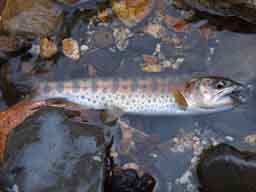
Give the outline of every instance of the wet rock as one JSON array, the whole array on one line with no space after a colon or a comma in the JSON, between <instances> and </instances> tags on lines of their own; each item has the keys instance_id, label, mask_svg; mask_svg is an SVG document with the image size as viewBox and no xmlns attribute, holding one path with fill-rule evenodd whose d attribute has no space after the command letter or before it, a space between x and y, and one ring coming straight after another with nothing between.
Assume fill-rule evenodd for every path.
<instances>
[{"instance_id":1,"label":"wet rock","mask_svg":"<svg viewBox=\"0 0 256 192\"><path fill-rule=\"evenodd\" d=\"M201 187L200 187L202 192L225 192L229 191L236 192L251 192L256 190L254 179L256 175L256 154L251 152L241 151L229 145L225 144L221 144L214 147L212 147L204 151L203 152L200 157L200 161L197 167L197 172Z\"/></svg>"},{"instance_id":2,"label":"wet rock","mask_svg":"<svg viewBox=\"0 0 256 192\"><path fill-rule=\"evenodd\" d=\"M181 0L181 1L193 8L194 8L200 11L207 12L211 14L213 14L223 16L234 16L240 18L244 20L252 23L256 23L256 5L255 1L247 0L238 0L234 1L228 0L220 0L214 1L206 0L202 1L198 0ZM176 0L176 1L180 1L180 0Z\"/></svg>"},{"instance_id":3,"label":"wet rock","mask_svg":"<svg viewBox=\"0 0 256 192\"><path fill-rule=\"evenodd\" d=\"M18 191L18 186L16 185L14 180L13 177L15 175L14 171L9 172L4 169L3 168L0 172L0 191L3 192L18 192L19 190Z\"/></svg>"},{"instance_id":4,"label":"wet rock","mask_svg":"<svg viewBox=\"0 0 256 192\"><path fill-rule=\"evenodd\" d=\"M48 38L41 38L40 41L40 56L45 59L49 59L53 57L55 54L56 56L57 50L58 52L57 46L54 41Z\"/></svg>"},{"instance_id":5,"label":"wet rock","mask_svg":"<svg viewBox=\"0 0 256 192\"><path fill-rule=\"evenodd\" d=\"M119 0L115 0L113 1L112 2L112 8L114 12L117 16L126 26L131 27L139 23L150 14L154 6L155 2L154 0L125 0L117 1Z\"/></svg>"},{"instance_id":6,"label":"wet rock","mask_svg":"<svg viewBox=\"0 0 256 192\"><path fill-rule=\"evenodd\" d=\"M27 45L25 41L12 36L2 36L4 35L0 36L0 51L7 52L15 52L21 49L22 48L29 45L29 43L27 43Z\"/></svg>"},{"instance_id":7,"label":"wet rock","mask_svg":"<svg viewBox=\"0 0 256 192\"><path fill-rule=\"evenodd\" d=\"M106 191L117 192L153 192L156 182L154 178L150 175L149 174L145 174L140 177L138 175L137 171L133 169L125 169L115 168L113 171L112 175L111 182L110 186L107 187Z\"/></svg>"},{"instance_id":8,"label":"wet rock","mask_svg":"<svg viewBox=\"0 0 256 192\"><path fill-rule=\"evenodd\" d=\"M167 26L171 29L176 32L186 32L188 30L188 26L185 20L179 18L173 17L169 15L167 15L164 17L164 21Z\"/></svg>"},{"instance_id":9,"label":"wet rock","mask_svg":"<svg viewBox=\"0 0 256 192\"><path fill-rule=\"evenodd\" d=\"M122 166L116 165L115 162L116 157L114 154L113 143L117 141L113 140L112 140L110 145L106 148L105 163L105 170L104 187L104 191L119 192L153 192L156 186L156 182L155 178L151 175L147 173L145 173L143 169L138 165L135 163L127 163Z\"/></svg>"},{"instance_id":10,"label":"wet rock","mask_svg":"<svg viewBox=\"0 0 256 192\"><path fill-rule=\"evenodd\" d=\"M80 58L80 50L79 45L77 41L71 38L66 38L68 39L64 39L62 42L63 47L63 51L64 55L72 59L77 60Z\"/></svg>"},{"instance_id":11,"label":"wet rock","mask_svg":"<svg viewBox=\"0 0 256 192\"><path fill-rule=\"evenodd\" d=\"M16 167L22 167L22 171L16 174L15 180L21 191L31 192L38 191L67 191L95 191L100 192L102 186L103 168L104 164L103 159L105 145L104 128L88 124L82 124L68 119L68 114L62 110L51 108L46 108L35 114L15 129L13 133L9 138L7 150L7 159L8 167L11 171Z\"/></svg>"},{"instance_id":12,"label":"wet rock","mask_svg":"<svg viewBox=\"0 0 256 192\"><path fill-rule=\"evenodd\" d=\"M38 1L30 0L25 1L21 0L6 0L5 6L2 12L2 26L3 30L8 32L12 34L16 34L38 36L42 35L43 36L56 32L63 21L63 13L61 7L49 0L36 0Z\"/></svg>"},{"instance_id":13,"label":"wet rock","mask_svg":"<svg viewBox=\"0 0 256 192\"><path fill-rule=\"evenodd\" d=\"M3 98L3 94L1 88L0 91L0 110L3 111L7 106Z\"/></svg>"},{"instance_id":14,"label":"wet rock","mask_svg":"<svg viewBox=\"0 0 256 192\"><path fill-rule=\"evenodd\" d=\"M98 48L102 48L112 46L114 43L114 39L111 31L105 30L100 30L96 32L95 33L93 36L93 41L94 45Z\"/></svg>"},{"instance_id":15,"label":"wet rock","mask_svg":"<svg viewBox=\"0 0 256 192\"><path fill-rule=\"evenodd\" d=\"M73 5L80 1L81 0L58 0L58 2L63 3L69 5Z\"/></svg>"},{"instance_id":16,"label":"wet rock","mask_svg":"<svg viewBox=\"0 0 256 192\"><path fill-rule=\"evenodd\" d=\"M113 155L114 160L120 164L118 165L122 165L122 169L131 169L136 170L138 175L141 176L145 173L151 175L156 181L156 185L154 190L158 192L181 191L191 191L193 190L177 189L186 186L176 182L177 178L181 177L183 173L187 171L191 160L192 153L190 148L196 148L196 142L192 141L186 141L187 148L184 149L183 152L176 152L172 149L176 147L172 142L164 142L152 134L148 134L142 131L146 129L143 128L144 124L140 126L137 125L136 128L131 127L131 125L126 123L122 122L120 126L122 131L115 136L116 140L116 149L114 149L117 155ZM188 185L192 185L192 179L190 178ZM116 138L121 138L121 141L120 141ZM155 123L155 119L151 121ZM166 134L166 135L170 136L170 133ZM137 167L140 167L139 171ZM153 123L148 123L151 125ZM121 134L121 136L117 136Z\"/></svg>"}]
</instances>

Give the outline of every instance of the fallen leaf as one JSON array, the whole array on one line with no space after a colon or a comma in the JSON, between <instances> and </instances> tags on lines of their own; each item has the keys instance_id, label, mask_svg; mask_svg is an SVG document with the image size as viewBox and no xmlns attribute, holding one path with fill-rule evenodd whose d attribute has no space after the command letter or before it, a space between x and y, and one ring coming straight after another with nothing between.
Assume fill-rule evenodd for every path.
<instances>
[{"instance_id":1,"label":"fallen leaf","mask_svg":"<svg viewBox=\"0 0 256 192\"><path fill-rule=\"evenodd\" d=\"M63 51L64 55L72 59L77 60L80 58L80 50L79 45L77 41L71 38L67 38L62 41L63 49Z\"/></svg>"},{"instance_id":2,"label":"fallen leaf","mask_svg":"<svg viewBox=\"0 0 256 192\"><path fill-rule=\"evenodd\" d=\"M98 14L97 18L102 22L106 22L105 23L110 21L112 17L112 16L109 10L107 9L104 10Z\"/></svg>"},{"instance_id":3,"label":"fallen leaf","mask_svg":"<svg viewBox=\"0 0 256 192\"><path fill-rule=\"evenodd\" d=\"M157 73L162 71L163 70L161 65L159 64L147 64L143 65L142 69L144 72L153 73Z\"/></svg>"},{"instance_id":4,"label":"fallen leaf","mask_svg":"<svg viewBox=\"0 0 256 192\"><path fill-rule=\"evenodd\" d=\"M0 112L0 161L3 162L6 145L6 143L8 136L13 129L22 123L25 119L33 114L41 108L47 105L45 101L27 101L27 100L19 103L13 106L12 106L5 111Z\"/></svg>"},{"instance_id":5,"label":"fallen leaf","mask_svg":"<svg viewBox=\"0 0 256 192\"><path fill-rule=\"evenodd\" d=\"M142 71L151 73L152 71L152 73L155 72L160 72L162 71L162 67L158 62L158 58L152 55L143 55L143 58L144 62L142 66Z\"/></svg>"},{"instance_id":6,"label":"fallen leaf","mask_svg":"<svg viewBox=\"0 0 256 192\"><path fill-rule=\"evenodd\" d=\"M54 41L46 37L40 39L40 56L45 59L49 59L53 57L55 54L56 56L57 50L58 52L57 46Z\"/></svg>"},{"instance_id":7,"label":"fallen leaf","mask_svg":"<svg viewBox=\"0 0 256 192\"><path fill-rule=\"evenodd\" d=\"M188 23L187 25L186 21L182 20L182 19L167 15L166 15L164 19L164 21L168 27L172 29L176 32L186 32L188 29Z\"/></svg>"},{"instance_id":8,"label":"fallen leaf","mask_svg":"<svg viewBox=\"0 0 256 192\"><path fill-rule=\"evenodd\" d=\"M135 25L140 22L150 14L154 6L155 2L155 0L113 0L112 3L112 7L113 11L117 16L126 26L131 27Z\"/></svg>"},{"instance_id":9,"label":"fallen leaf","mask_svg":"<svg viewBox=\"0 0 256 192\"><path fill-rule=\"evenodd\" d=\"M207 26L203 26L199 28L199 31L202 37L207 40L209 39L211 32L210 28Z\"/></svg>"},{"instance_id":10,"label":"fallen leaf","mask_svg":"<svg viewBox=\"0 0 256 192\"><path fill-rule=\"evenodd\" d=\"M153 64L159 63L158 62L158 61L157 57L156 57L152 55L148 55L144 54L143 57L144 63Z\"/></svg>"}]
</instances>

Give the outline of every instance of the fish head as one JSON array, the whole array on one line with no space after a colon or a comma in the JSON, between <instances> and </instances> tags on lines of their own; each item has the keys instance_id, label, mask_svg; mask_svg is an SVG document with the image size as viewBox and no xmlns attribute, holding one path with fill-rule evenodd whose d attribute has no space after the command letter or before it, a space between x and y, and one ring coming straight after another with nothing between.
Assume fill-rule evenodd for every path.
<instances>
[{"instance_id":1,"label":"fish head","mask_svg":"<svg viewBox=\"0 0 256 192\"><path fill-rule=\"evenodd\" d=\"M207 77L198 77L194 78L188 82L187 82L185 90L185 96L190 107L195 108L217 111L228 109L233 107L241 103L241 98L240 93L244 90L244 86L240 83L228 78L212 76Z\"/></svg>"}]
</instances>

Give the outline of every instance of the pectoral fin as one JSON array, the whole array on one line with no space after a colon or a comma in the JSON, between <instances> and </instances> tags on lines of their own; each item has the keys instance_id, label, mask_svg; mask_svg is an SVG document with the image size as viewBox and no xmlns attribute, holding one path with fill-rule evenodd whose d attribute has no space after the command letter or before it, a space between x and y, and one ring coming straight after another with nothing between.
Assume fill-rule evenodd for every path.
<instances>
[{"instance_id":1,"label":"pectoral fin","mask_svg":"<svg viewBox=\"0 0 256 192\"><path fill-rule=\"evenodd\" d=\"M188 104L185 97L183 95L179 90L175 89L173 91L173 95L175 99L176 104L178 105L180 109L185 110L187 109L188 105Z\"/></svg>"},{"instance_id":2,"label":"pectoral fin","mask_svg":"<svg viewBox=\"0 0 256 192\"><path fill-rule=\"evenodd\" d=\"M106 108L108 108L108 109L101 112L100 117L101 120L104 124L111 125L115 124L124 113L124 112L121 108L114 106L110 106Z\"/></svg>"}]
</instances>

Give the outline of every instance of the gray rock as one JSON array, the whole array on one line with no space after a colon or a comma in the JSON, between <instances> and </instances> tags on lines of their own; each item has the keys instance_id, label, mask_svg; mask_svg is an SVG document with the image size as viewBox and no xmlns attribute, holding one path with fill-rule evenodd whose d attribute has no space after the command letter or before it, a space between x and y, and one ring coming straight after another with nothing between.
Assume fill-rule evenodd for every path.
<instances>
[{"instance_id":1,"label":"gray rock","mask_svg":"<svg viewBox=\"0 0 256 192\"><path fill-rule=\"evenodd\" d=\"M51 1L47 0L36 0L38 1L30 0L25 1L21 0L7 0L4 8L1 15L2 17L2 26L3 30L8 32L12 34L22 34L36 36L45 35L49 35L55 32L59 28L63 21L63 12L61 7Z\"/></svg>"},{"instance_id":2,"label":"gray rock","mask_svg":"<svg viewBox=\"0 0 256 192\"><path fill-rule=\"evenodd\" d=\"M211 14L214 14L224 16L234 16L242 19L252 23L256 23L256 3L255 1L247 0L219 0L215 1L205 0L181 0L183 1L191 7L201 11L207 12Z\"/></svg>"},{"instance_id":3,"label":"gray rock","mask_svg":"<svg viewBox=\"0 0 256 192\"><path fill-rule=\"evenodd\" d=\"M15 179L21 191L30 192L38 191L43 192L56 192L60 191L65 192L75 191L90 192L102 192L102 180L104 163L103 159L105 139L104 138L104 128L75 122L68 119L66 114L61 110L48 108L40 111L25 121L22 125L18 127L10 137L8 144L7 152L9 157L7 161L9 165L9 169L15 169L15 167L21 167L23 170L18 172Z\"/></svg>"}]
</instances>

